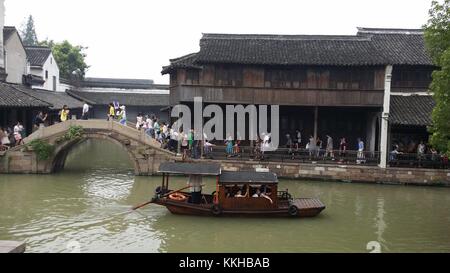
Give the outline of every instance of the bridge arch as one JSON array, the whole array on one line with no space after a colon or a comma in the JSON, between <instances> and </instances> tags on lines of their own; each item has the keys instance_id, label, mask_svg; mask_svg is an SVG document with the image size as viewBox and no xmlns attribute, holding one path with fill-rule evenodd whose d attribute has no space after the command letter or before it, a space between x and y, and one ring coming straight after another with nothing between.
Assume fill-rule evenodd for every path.
<instances>
[{"instance_id":1,"label":"bridge arch","mask_svg":"<svg viewBox=\"0 0 450 273\"><path fill-rule=\"evenodd\" d=\"M157 174L158 169L161 162L179 160L174 153L161 148L160 143L149 137L143 132L131 127L122 125L114 121L98 120L71 120L48 127L41 128L25 139L25 144L37 139L42 139L54 145L55 149L52 156L48 160L40 161L34 156L27 156L31 159L30 163L20 167L20 172L39 173L50 173L62 170L68 155L71 149L80 143L88 139L101 139L110 141L123 147L133 164L136 175L150 175ZM60 139L72 126L79 126L84 128L82 137L68 141ZM17 152L22 155L16 156L19 161L25 157L25 153Z\"/></svg>"},{"instance_id":2,"label":"bridge arch","mask_svg":"<svg viewBox=\"0 0 450 273\"><path fill-rule=\"evenodd\" d=\"M71 141L67 141L60 145L57 145L53 154L48 163L49 164L48 168L50 173L59 172L63 170L68 156L71 150L78 145L89 139L106 140L116 145L121 146L128 155L130 161L133 165L135 174L141 174L142 172L140 166L139 161L135 153L131 147L125 141L125 143L113 137L108 134L102 133L96 132L98 133L84 133L82 137Z\"/></svg>"}]
</instances>

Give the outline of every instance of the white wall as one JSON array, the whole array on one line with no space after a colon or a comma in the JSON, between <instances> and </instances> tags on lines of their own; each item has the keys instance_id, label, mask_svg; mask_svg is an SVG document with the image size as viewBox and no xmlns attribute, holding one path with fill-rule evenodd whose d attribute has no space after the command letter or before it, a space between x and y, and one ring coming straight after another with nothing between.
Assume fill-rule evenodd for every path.
<instances>
[{"instance_id":1,"label":"white wall","mask_svg":"<svg viewBox=\"0 0 450 273\"><path fill-rule=\"evenodd\" d=\"M121 93L125 93L123 92L130 93L134 93L155 94L170 94L169 90L151 89L122 89L118 88L88 87L80 87L82 88L77 88L78 90L86 92L104 92Z\"/></svg>"},{"instance_id":2,"label":"white wall","mask_svg":"<svg viewBox=\"0 0 450 273\"><path fill-rule=\"evenodd\" d=\"M4 68L5 67L4 62L4 56L3 51L4 53L3 38L3 32L5 17L5 11L4 0L0 0L0 35L0 68Z\"/></svg>"},{"instance_id":3,"label":"white wall","mask_svg":"<svg viewBox=\"0 0 450 273\"><path fill-rule=\"evenodd\" d=\"M59 81L59 69L57 64L53 56L53 54L50 54L48 58L43 67L43 74L45 82L43 87L44 89L58 91ZM53 89L53 76L56 76L56 90ZM48 78L45 77L45 71L48 71Z\"/></svg>"},{"instance_id":4,"label":"white wall","mask_svg":"<svg viewBox=\"0 0 450 273\"><path fill-rule=\"evenodd\" d=\"M60 87L59 74L59 69L57 64L54 58L52 53L51 53L44 64L42 68L32 67L30 72L34 75L42 77L45 82L42 86L33 86L33 88L38 88L53 91L53 80L54 75L56 78L56 90L54 91L65 91L61 85ZM46 71L48 71L48 79L46 76Z\"/></svg>"},{"instance_id":5,"label":"white wall","mask_svg":"<svg viewBox=\"0 0 450 273\"><path fill-rule=\"evenodd\" d=\"M7 82L13 83L22 84L22 76L27 74L27 69L28 63L25 50L20 40L18 33L16 31L5 43L5 59L7 78Z\"/></svg>"}]
</instances>

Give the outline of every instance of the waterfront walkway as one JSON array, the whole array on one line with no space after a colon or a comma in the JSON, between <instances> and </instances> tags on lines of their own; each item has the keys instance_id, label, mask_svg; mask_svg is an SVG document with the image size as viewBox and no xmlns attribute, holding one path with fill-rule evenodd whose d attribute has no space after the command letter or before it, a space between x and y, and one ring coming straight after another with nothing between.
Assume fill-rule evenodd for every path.
<instances>
[{"instance_id":1,"label":"waterfront walkway","mask_svg":"<svg viewBox=\"0 0 450 273\"><path fill-rule=\"evenodd\" d=\"M25 139L25 143L29 143L34 140L43 140L53 146L54 150L50 157L44 160L38 158L36 152L26 145L15 147L0 156L0 173L27 174L48 174L62 170L71 148L79 143L88 139L105 139L121 145L127 152L134 166L135 174L143 176L157 174L160 163L168 161L182 161L181 156L162 148L160 143L147 135L143 130L138 130L130 126L125 126L113 121L99 120L70 120L48 127L42 128ZM330 161L321 160L308 162L309 158L304 157L300 154L294 156L281 149L278 153L266 154L264 159L256 159L248 156L248 148L241 149L241 156L233 157L226 157L223 147L217 146L210 156L203 159L185 159L189 161L207 162L212 161L221 163L224 170L236 171L262 168L269 169L274 172L280 177L289 178L314 179L355 182L405 184L432 185L450 185L450 169L404 168L391 167L384 169L376 166L378 154L367 154L364 164L356 165L354 159L348 162ZM83 136L68 140L61 138L75 126L83 127Z\"/></svg>"}]
</instances>

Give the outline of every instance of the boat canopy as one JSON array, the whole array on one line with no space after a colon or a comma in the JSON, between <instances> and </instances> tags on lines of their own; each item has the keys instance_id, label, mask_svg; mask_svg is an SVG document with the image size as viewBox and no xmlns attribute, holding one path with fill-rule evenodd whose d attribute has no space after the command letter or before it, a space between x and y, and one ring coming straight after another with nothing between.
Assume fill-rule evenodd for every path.
<instances>
[{"instance_id":1,"label":"boat canopy","mask_svg":"<svg viewBox=\"0 0 450 273\"><path fill-rule=\"evenodd\" d=\"M233 172L231 171L223 171L219 178L219 184L234 184L245 183L268 184L278 184L278 179L276 174L271 172L266 172L244 171Z\"/></svg>"},{"instance_id":2,"label":"boat canopy","mask_svg":"<svg viewBox=\"0 0 450 273\"><path fill-rule=\"evenodd\" d=\"M160 165L159 169L159 173L177 174L196 175L209 175L213 176L220 175L221 171L221 167L220 164L210 163L185 163L169 162L165 162Z\"/></svg>"}]
</instances>

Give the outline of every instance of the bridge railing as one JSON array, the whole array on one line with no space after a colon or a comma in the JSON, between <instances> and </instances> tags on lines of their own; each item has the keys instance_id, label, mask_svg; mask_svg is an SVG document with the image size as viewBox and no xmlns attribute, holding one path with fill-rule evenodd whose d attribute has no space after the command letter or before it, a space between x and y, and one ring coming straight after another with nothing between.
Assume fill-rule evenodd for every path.
<instances>
[{"instance_id":1,"label":"bridge railing","mask_svg":"<svg viewBox=\"0 0 450 273\"><path fill-rule=\"evenodd\" d=\"M161 144L147 135L145 133L143 130L138 130L130 126L125 126L115 121L98 120L94 120L70 120L52 125L47 127L42 127L26 138L24 139L24 143L28 143L36 139L45 139L57 135L62 134L67 131L68 131L71 126L80 126L85 129L96 130L103 130L113 132L119 134L124 137L140 142L144 145L148 145L157 148L161 148Z\"/></svg>"}]
</instances>

